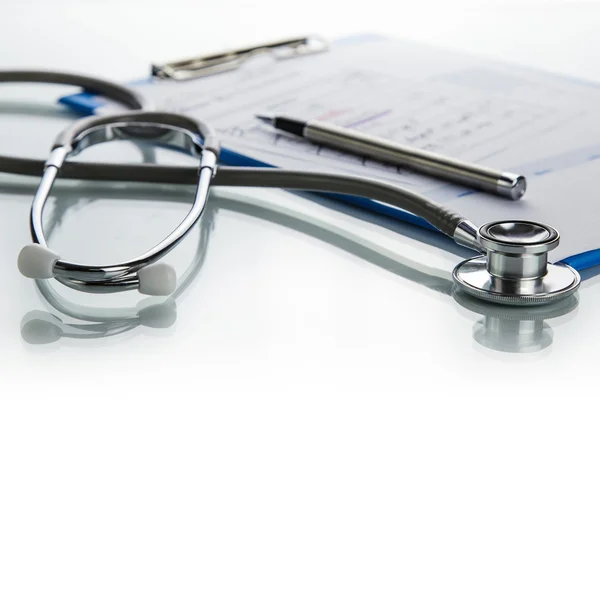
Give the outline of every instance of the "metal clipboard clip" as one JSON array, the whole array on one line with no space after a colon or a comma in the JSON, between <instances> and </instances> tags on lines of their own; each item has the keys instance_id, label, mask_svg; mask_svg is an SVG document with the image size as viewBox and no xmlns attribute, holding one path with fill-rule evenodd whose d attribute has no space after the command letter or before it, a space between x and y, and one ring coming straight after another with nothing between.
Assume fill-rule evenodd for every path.
<instances>
[{"instance_id":1,"label":"metal clipboard clip","mask_svg":"<svg viewBox=\"0 0 600 600\"><path fill-rule=\"evenodd\" d=\"M275 60L284 60L323 52L329 49L329 45L326 40L318 36L297 37L264 44L186 59L158 65L151 64L151 76L161 79L166 79L182 81L198 78L229 71L236 69L253 57L263 54L271 54Z\"/></svg>"}]
</instances>

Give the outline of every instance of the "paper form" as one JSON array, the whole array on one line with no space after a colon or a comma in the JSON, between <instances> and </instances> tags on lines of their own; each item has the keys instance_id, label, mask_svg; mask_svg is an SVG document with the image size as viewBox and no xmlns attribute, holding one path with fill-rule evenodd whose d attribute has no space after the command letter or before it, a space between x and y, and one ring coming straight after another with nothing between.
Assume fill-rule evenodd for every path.
<instances>
[{"instance_id":1,"label":"paper form","mask_svg":"<svg viewBox=\"0 0 600 600\"><path fill-rule=\"evenodd\" d=\"M254 159L278 167L326 170L383 179L428 195L464 213L471 220L487 221L506 216L520 216L548 222L562 232L561 257L598 247L595 232L600 222L594 222L594 234L581 236L575 208L551 191L557 187L534 181L544 176L548 182L560 176L577 180L579 167L598 173L599 161L590 167L590 156L600 153L600 126L594 116L600 103L600 88L588 83L409 42L368 37L364 42L334 44L328 53L277 62L266 56L251 61L236 71L183 82L161 81L138 84L141 92L154 101L156 108L189 114L214 125L225 147ZM303 119L320 119L404 144L528 176L529 191L518 203L453 185L398 167L355 156L273 130L255 119L256 114L276 114ZM567 243L566 231L573 232L573 239ZM535 196L543 188L544 198ZM546 218L551 213L556 219Z\"/></svg>"}]
</instances>

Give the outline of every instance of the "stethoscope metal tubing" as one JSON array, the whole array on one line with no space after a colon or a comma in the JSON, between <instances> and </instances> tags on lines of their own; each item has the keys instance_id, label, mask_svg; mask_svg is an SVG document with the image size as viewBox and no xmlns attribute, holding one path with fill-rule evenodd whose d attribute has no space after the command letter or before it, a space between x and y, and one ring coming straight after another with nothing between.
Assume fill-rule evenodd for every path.
<instances>
[{"instance_id":1,"label":"stethoscope metal tubing","mask_svg":"<svg viewBox=\"0 0 600 600\"><path fill-rule=\"evenodd\" d=\"M194 201L190 210L182 222L163 240L141 255L133 259L112 265L92 266L58 260L55 265L56 276L77 280L87 283L104 283L111 280L125 278L140 269L150 260L159 260L175 248L189 231L197 223L205 208L213 169L216 162L216 156L211 152L207 150L199 169L195 171L198 182ZM32 231L42 232L42 214L43 200L37 200L32 208ZM33 238L35 242L47 246L46 240L41 232Z\"/></svg>"},{"instance_id":2,"label":"stethoscope metal tubing","mask_svg":"<svg viewBox=\"0 0 600 600\"><path fill-rule=\"evenodd\" d=\"M127 290L137 287L143 294L160 295L171 293L175 285L175 274L171 267L164 265L150 268L178 245L200 218L205 207L212 177L217 163L218 144L212 130L204 124L184 116L167 113L130 112L85 120L74 124L65 132L61 133L45 166L41 181L33 200L30 215L30 227L33 244L24 248L19 257L19 268L25 276L37 278L54 277L69 287L90 292L107 292ZM139 139L140 137L167 142L200 156L200 164L196 171L197 184L194 200L188 213L179 225L160 242L141 255L129 260L107 265L87 265L65 260L55 255L49 248L44 234L43 219L44 207L61 168L66 159L80 148L117 139ZM211 149L202 146L205 139L210 143Z\"/></svg>"}]
</instances>

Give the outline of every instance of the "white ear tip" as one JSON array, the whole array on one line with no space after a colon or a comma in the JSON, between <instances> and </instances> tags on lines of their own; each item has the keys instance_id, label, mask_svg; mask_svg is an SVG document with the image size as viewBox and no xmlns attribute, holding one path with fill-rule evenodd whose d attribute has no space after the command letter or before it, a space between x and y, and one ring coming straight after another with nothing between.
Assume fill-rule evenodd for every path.
<instances>
[{"instance_id":1,"label":"white ear tip","mask_svg":"<svg viewBox=\"0 0 600 600\"><path fill-rule=\"evenodd\" d=\"M46 279L54 277L53 269L55 264L60 258L59 256L47 248L37 244L30 244L22 248L17 261L19 271L26 277L36 279Z\"/></svg>"},{"instance_id":2,"label":"white ear tip","mask_svg":"<svg viewBox=\"0 0 600 600\"><path fill-rule=\"evenodd\" d=\"M173 267L164 263L155 263L142 268L138 271L139 285L139 292L143 294L154 296L166 296L171 294L176 288L176 274Z\"/></svg>"}]
</instances>

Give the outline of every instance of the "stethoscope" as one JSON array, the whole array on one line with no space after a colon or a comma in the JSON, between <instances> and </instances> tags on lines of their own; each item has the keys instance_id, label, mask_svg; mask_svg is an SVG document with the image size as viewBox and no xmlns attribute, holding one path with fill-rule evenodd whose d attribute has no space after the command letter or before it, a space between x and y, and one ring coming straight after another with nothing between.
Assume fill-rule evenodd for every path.
<instances>
[{"instance_id":1,"label":"stethoscope","mask_svg":"<svg viewBox=\"0 0 600 600\"><path fill-rule=\"evenodd\" d=\"M240 198L227 194L219 194L214 202L209 203L199 224L199 236L193 259L178 280L176 290L167 298L145 298L131 306L114 308L86 305L85 300L69 300L46 280L37 280L36 285L47 311L36 309L25 314L21 323L21 335L25 342L36 346L53 344L66 339L73 343L88 342L126 335L166 335L177 319L177 301L187 294L192 284L201 286L201 270L210 247L210 238L217 222L217 214L223 210L261 220L307 236L339 249L434 293L440 297L448 296L454 299L456 308L470 320L474 313L483 317L473 325L472 334L475 342L487 350L514 353L530 353L545 350L553 341L553 330L547 321L574 313L578 305L576 294L555 303L517 307L492 304L457 291L447 273L390 252L388 248L361 235L360 228L352 230L325 219L285 205L274 206L269 200ZM62 202L55 204L46 224L49 239L70 209L91 204L98 198L122 197L122 192L101 187L96 190L85 183L79 189L70 186L61 192ZM188 203L188 193L183 190L173 190L168 200L179 203ZM16 182L8 187L12 193L31 195L31 186ZM399 222L389 224L396 231L407 233L411 226ZM130 197L142 200L148 199L147 193L137 189ZM431 240L442 248L449 245L440 237ZM158 186L155 195L163 198L164 187Z\"/></svg>"},{"instance_id":2,"label":"stethoscope","mask_svg":"<svg viewBox=\"0 0 600 600\"><path fill-rule=\"evenodd\" d=\"M0 71L0 81L41 82L75 85L123 104L131 110L127 112L86 118L75 122L58 136L47 161L0 156L0 171L42 176L29 213L32 244L23 247L17 263L22 274L33 279L55 279L68 287L87 292L112 292L136 289L147 295L169 295L176 287L175 271L160 260L179 244L199 220L204 210L211 185L269 187L349 194L368 197L377 202L393 206L418 216L459 244L478 251L482 255L462 261L453 270L453 280L459 289L481 300L509 305L531 306L564 300L578 289L581 280L577 271L565 264L548 262L548 253L559 244L559 234L553 227L530 221L495 221L478 228L462 216L418 194L393 185L365 178L316 172L247 167L237 168L217 166L219 143L212 129L204 123L186 116L163 112L149 112L143 98L135 92L109 81L59 72L19 71ZM192 207L179 225L165 238L142 255L120 263L101 265L86 265L64 260L48 247L43 226L44 207L59 172L65 178L172 183L197 183ZM78 163L67 159L96 144L123 139L149 142L188 153L200 160L198 169L170 166L97 163Z\"/></svg>"}]
</instances>

